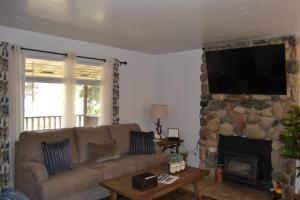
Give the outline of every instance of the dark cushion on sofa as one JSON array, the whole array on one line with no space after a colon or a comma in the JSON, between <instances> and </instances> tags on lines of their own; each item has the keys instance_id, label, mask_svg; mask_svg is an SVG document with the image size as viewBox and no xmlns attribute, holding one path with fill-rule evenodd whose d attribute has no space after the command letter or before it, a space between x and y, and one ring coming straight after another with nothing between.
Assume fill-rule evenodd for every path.
<instances>
[{"instance_id":1,"label":"dark cushion on sofa","mask_svg":"<svg viewBox=\"0 0 300 200\"><path fill-rule=\"evenodd\" d=\"M47 169L49 175L52 175L65 170L73 168L73 166L71 156L71 150L70 143L68 139L67 139L60 142L50 143L42 142L41 146L43 154L44 162L45 165Z\"/></svg>"},{"instance_id":2,"label":"dark cushion on sofa","mask_svg":"<svg viewBox=\"0 0 300 200\"><path fill-rule=\"evenodd\" d=\"M154 136L154 132L149 132L135 131L131 131L130 134L130 140L129 155L134 155L149 154L153 154L155 153L154 142L153 143Z\"/></svg>"}]
</instances>

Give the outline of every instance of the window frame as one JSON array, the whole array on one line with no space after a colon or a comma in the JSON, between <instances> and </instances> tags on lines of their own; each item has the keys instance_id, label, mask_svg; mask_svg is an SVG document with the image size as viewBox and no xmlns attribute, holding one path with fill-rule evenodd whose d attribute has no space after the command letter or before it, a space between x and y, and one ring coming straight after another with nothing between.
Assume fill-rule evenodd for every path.
<instances>
[{"instance_id":1,"label":"window frame","mask_svg":"<svg viewBox=\"0 0 300 200\"><path fill-rule=\"evenodd\" d=\"M48 60L52 61L65 62L66 56L48 54L46 53L27 51L25 49L24 54L25 63L25 67L24 71L26 70L26 58L35 59ZM60 83L64 84L64 76L60 78L52 77L31 77L27 75L24 73L25 79L25 83ZM77 85L89 86L98 85L101 89L102 81L102 76L100 73L100 80L90 80L78 79L75 75L75 88L76 86ZM98 67L100 68L104 67L103 62L86 59L84 58L85 59L78 58L76 61L76 65L79 64L86 65L90 65L94 67ZM97 117L99 122L99 116L90 116L86 113L87 114L83 114L84 116L93 117ZM38 130L47 130L45 126L41 129L38 127L37 131ZM24 109L24 123L26 118L25 116L25 106ZM25 122L24 125L24 129L26 130L30 130L30 129L25 129L29 127L25 127ZM47 115L43 115L45 116L35 116L38 117L47 117ZM35 130L36 130L35 127L31 127L31 130ZM60 120L60 127L58 128L62 128L62 124ZM77 120L76 116L80 116L75 113L75 117ZM59 116L59 117L63 118L63 115ZM100 94L100 89L99 91L99 96ZM24 99L24 104L25 102L25 97ZM99 104L100 108L101 110L101 106ZM44 120L44 125L45 123L45 118ZM56 128L58 127L54 127L54 130ZM51 126L50 129L53 129Z\"/></svg>"}]
</instances>

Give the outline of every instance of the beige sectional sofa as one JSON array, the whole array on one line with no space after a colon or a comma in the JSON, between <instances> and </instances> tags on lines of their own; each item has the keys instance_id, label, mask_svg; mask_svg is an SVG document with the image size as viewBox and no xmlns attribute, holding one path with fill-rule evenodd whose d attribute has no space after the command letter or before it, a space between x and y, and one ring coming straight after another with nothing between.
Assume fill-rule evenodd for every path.
<instances>
[{"instance_id":1,"label":"beige sectional sofa","mask_svg":"<svg viewBox=\"0 0 300 200\"><path fill-rule=\"evenodd\" d=\"M90 200L99 199L108 195L108 191L98 185L100 181L130 173L139 171L160 164L167 163L167 157L157 149L156 154L146 155L128 155L129 145L129 132L132 130L141 130L137 124L122 124L124 125L103 126L92 128L73 128L53 130L40 132L36 131L30 132L23 132L20 136L19 142L16 145L16 188L25 193L31 200L41 200L70 199L74 200L79 199ZM47 170L43 164L41 149L41 142L57 142L65 139L69 139L71 146L72 160L74 164L74 168L48 177ZM90 162L89 155L88 143L104 143L110 139L115 139L121 154L121 158L106 161L95 164Z\"/></svg>"}]
</instances>

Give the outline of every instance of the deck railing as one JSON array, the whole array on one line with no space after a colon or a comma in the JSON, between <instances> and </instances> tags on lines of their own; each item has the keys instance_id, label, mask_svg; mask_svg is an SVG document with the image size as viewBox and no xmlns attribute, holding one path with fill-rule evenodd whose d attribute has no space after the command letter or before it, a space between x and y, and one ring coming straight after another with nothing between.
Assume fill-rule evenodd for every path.
<instances>
[{"instance_id":1,"label":"deck railing","mask_svg":"<svg viewBox=\"0 0 300 200\"><path fill-rule=\"evenodd\" d=\"M76 126L79 127L90 127L97 126L98 124L98 118L97 116L83 115L76 115Z\"/></svg>"},{"instance_id":2,"label":"deck railing","mask_svg":"<svg viewBox=\"0 0 300 200\"><path fill-rule=\"evenodd\" d=\"M24 120L24 130L27 131L36 130L40 130L55 129L62 128L62 116L34 116L30 117L25 117ZM98 117L96 116L82 115L76 115L76 126L79 127L90 127L97 126L98 122Z\"/></svg>"}]
</instances>

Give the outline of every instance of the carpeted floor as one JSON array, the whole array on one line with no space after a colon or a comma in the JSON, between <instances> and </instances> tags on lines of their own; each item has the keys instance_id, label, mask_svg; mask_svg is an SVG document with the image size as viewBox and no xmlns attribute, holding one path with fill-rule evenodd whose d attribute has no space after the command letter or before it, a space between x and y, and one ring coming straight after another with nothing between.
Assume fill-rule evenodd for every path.
<instances>
[{"instance_id":1,"label":"carpeted floor","mask_svg":"<svg viewBox=\"0 0 300 200\"><path fill-rule=\"evenodd\" d=\"M196 200L195 195L194 193L188 190L183 189L179 189L161 198L161 200ZM202 197L201 200L216 200L208 197ZM128 199L124 197L118 196L118 200L128 200ZM106 197L108 198L100 199L103 200L110 200L110 197Z\"/></svg>"}]
</instances>

